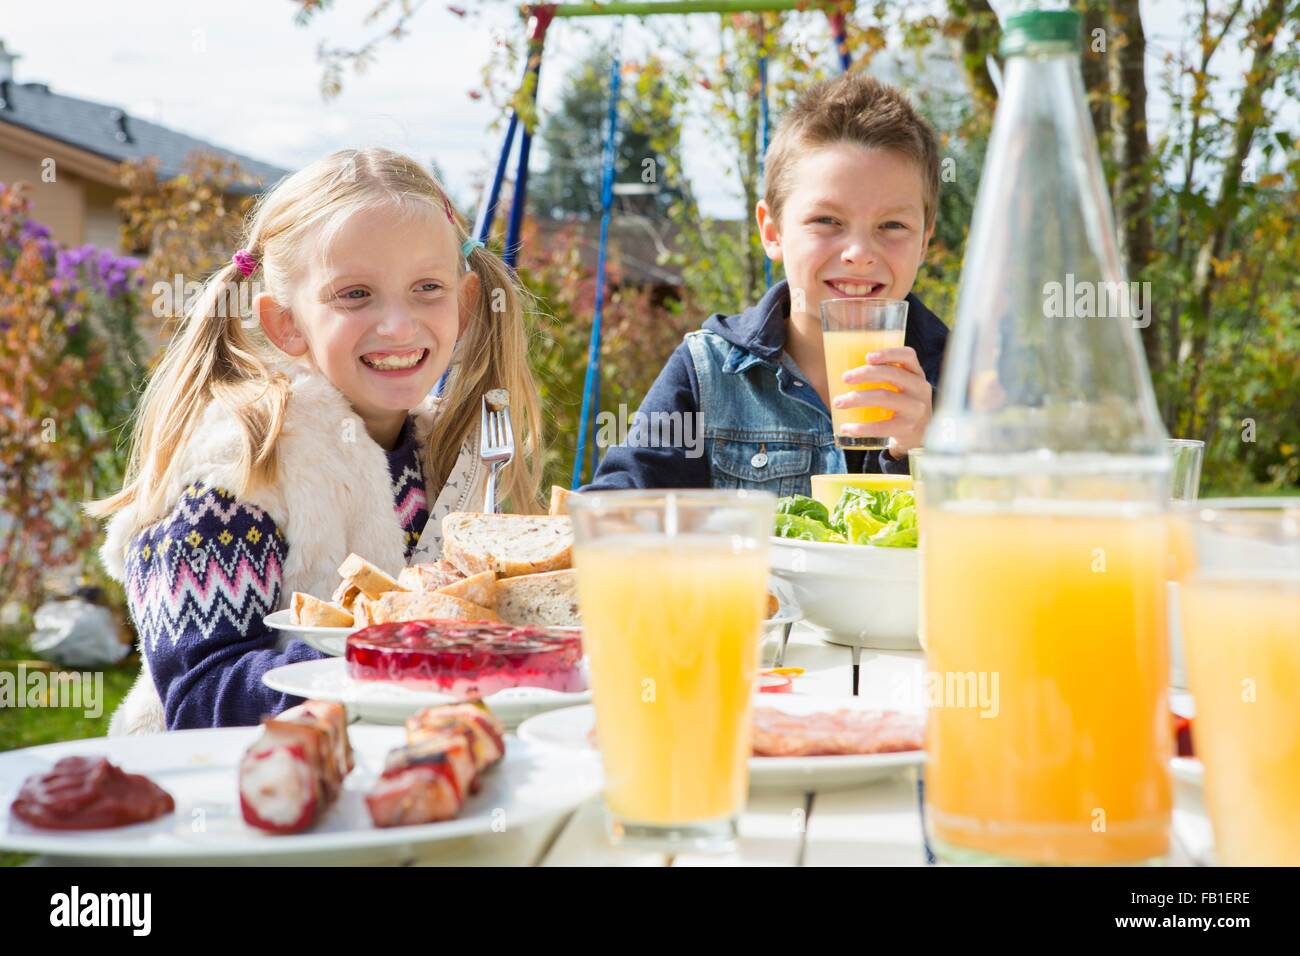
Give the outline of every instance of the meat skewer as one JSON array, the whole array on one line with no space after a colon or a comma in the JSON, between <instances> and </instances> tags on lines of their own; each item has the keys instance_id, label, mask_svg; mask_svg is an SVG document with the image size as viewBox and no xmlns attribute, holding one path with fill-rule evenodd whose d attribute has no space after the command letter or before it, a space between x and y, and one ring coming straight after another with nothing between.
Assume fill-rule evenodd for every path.
<instances>
[{"instance_id":1,"label":"meat skewer","mask_svg":"<svg viewBox=\"0 0 1300 956\"><path fill-rule=\"evenodd\" d=\"M473 704L455 704L423 710L406 721L407 745L388 754L384 773L366 798L367 808L376 827L415 825L451 819L459 813L466 796L479 790L481 774L500 760L504 753L503 726L485 707Z\"/></svg>"},{"instance_id":2,"label":"meat skewer","mask_svg":"<svg viewBox=\"0 0 1300 956\"><path fill-rule=\"evenodd\" d=\"M309 828L326 813L338 798L344 777L353 767L353 757L346 729L346 711L342 704L322 701L307 701L263 722L261 737L245 752L239 768L240 811L246 823L270 833L281 834L295 833Z\"/></svg>"}]
</instances>

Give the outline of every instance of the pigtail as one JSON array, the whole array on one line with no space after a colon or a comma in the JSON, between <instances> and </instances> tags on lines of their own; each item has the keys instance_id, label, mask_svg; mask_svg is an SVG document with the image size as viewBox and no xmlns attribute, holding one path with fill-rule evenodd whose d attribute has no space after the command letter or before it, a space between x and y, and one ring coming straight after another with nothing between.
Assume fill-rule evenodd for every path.
<instances>
[{"instance_id":1,"label":"pigtail","mask_svg":"<svg viewBox=\"0 0 1300 956\"><path fill-rule=\"evenodd\" d=\"M499 386L509 391L516 450L514 460L501 472L501 495L516 513L541 512L539 492L542 468L541 443L542 425L538 391L528 360L528 332L525 322L525 305L528 296L513 270L491 251L477 243L465 245L465 266L478 277L478 292L458 348L459 358L439 415L425 453L425 464L435 487L442 485L450 474L465 438L477 428L483 393Z\"/></svg>"},{"instance_id":2,"label":"pigtail","mask_svg":"<svg viewBox=\"0 0 1300 956\"><path fill-rule=\"evenodd\" d=\"M86 512L95 517L107 516L132 504L148 516L161 515L172 503L164 499L183 449L210 401L217 399L228 405L244 425L245 445L236 471L243 476L234 492L242 495L258 484L273 479L275 468L274 445L283 421L288 395L288 378L270 371L249 328L241 304L240 285L248 280L233 260L211 275L192 308L187 312L149 380L137 410L124 486L116 495L87 503Z\"/></svg>"}]
</instances>

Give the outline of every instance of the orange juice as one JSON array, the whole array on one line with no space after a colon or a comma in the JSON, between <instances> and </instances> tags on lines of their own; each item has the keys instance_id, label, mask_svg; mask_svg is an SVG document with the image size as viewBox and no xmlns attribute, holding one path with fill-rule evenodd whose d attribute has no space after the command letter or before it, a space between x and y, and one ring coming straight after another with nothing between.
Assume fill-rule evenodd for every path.
<instances>
[{"instance_id":1,"label":"orange juice","mask_svg":"<svg viewBox=\"0 0 1300 956\"><path fill-rule=\"evenodd\" d=\"M866 355L872 352L904 345L904 329L890 330L823 330L823 346L827 371L829 393L832 399L849 391L866 391L876 389L899 390L884 383L845 384L841 378L845 372L866 364ZM866 406L844 409L832 407L831 412L835 434L840 437L843 424L886 421L893 417L893 411L876 406ZM880 443L880 439L859 440Z\"/></svg>"},{"instance_id":2,"label":"orange juice","mask_svg":"<svg viewBox=\"0 0 1300 956\"><path fill-rule=\"evenodd\" d=\"M1030 862L1091 864L1136 862L1164 856L1168 849L1171 803L1168 763L1171 748L1166 683L1166 520L1162 514L1101 514L1061 509L1050 513L974 511L927 507L924 515L923 582L928 668L941 675L983 674L997 690L996 707L981 709L948 699L928 712L927 815L940 851Z\"/></svg>"},{"instance_id":3,"label":"orange juice","mask_svg":"<svg viewBox=\"0 0 1300 956\"><path fill-rule=\"evenodd\" d=\"M1194 748L1206 766L1205 797L1212 818L1218 862L1229 865L1300 866L1300 724L1295 709L1300 696L1300 579L1289 580L1189 580L1181 584L1182 624L1196 713L1193 723Z\"/></svg>"},{"instance_id":4,"label":"orange juice","mask_svg":"<svg viewBox=\"0 0 1300 956\"><path fill-rule=\"evenodd\" d=\"M623 821L659 825L725 818L742 808L747 788L747 762L751 747L751 706L766 597L767 554L757 547L735 550L726 536L641 537L628 535L598 539L574 548L578 587L609 809Z\"/></svg>"}]
</instances>

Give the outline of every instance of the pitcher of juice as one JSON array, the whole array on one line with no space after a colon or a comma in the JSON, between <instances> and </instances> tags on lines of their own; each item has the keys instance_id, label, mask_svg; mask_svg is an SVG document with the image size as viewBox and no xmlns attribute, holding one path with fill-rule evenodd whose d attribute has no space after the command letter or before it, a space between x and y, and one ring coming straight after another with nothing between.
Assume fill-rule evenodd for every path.
<instances>
[{"instance_id":1,"label":"pitcher of juice","mask_svg":"<svg viewBox=\"0 0 1300 956\"><path fill-rule=\"evenodd\" d=\"M948 860L1069 864L1136 863L1161 859L1168 851L1171 806L1166 603L1168 458L1138 328L1144 322L1123 270L1080 74L1080 16L1075 11L1034 9L1009 17L1004 32L1005 76L970 234L938 405L925 437L922 584L928 667L946 693L930 701L926 777L927 824L934 849ZM993 689L993 706L982 706L952 691L975 684Z\"/></svg>"}]
</instances>

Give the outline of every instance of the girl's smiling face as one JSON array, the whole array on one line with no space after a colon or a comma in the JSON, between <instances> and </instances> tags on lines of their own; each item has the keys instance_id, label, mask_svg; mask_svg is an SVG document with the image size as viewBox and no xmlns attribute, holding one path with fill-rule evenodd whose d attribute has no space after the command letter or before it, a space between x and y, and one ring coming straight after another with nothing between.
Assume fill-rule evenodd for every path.
<instances>
[{"instance_id":1,"label":"girl's smiling face","mask_svg":"<svg viewBox=\"0 0 1300 956\"><path fill-rule=\"evenodd\" d=\"M413 214L392 206L380 206L351 215L333 237L327 259L307 262L296 277L288 310L271 302L259 306L263 327L276 346L292 356L303 357L345 395L376 441L394 440L408 411L421 403L448 366L460 329L460 299L478 279L471 273L461 273L456 235L450 223L435 209Z\"/></svg>"},{"instance_id":2,"label":"girl's smiling face","mask_svg":"<svg viewBox=\"0 0 1300 956\"><path fill-rule=\"evenodd\" d=\"M796 311L819 316L822 301L835 298L867 297L903 299L910 291L933 229L926 229L922 174L917 164L896 152L843 142L811 149L799 159L777 223L764 202L759 204L758 223L768 257L783 261Z\"/></svg>"}]
</instances>

